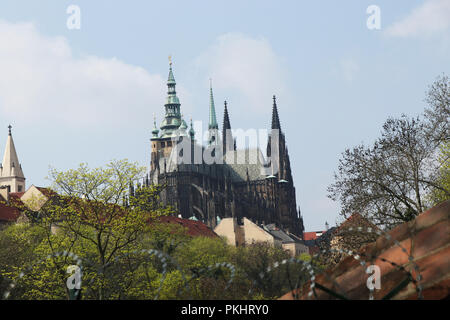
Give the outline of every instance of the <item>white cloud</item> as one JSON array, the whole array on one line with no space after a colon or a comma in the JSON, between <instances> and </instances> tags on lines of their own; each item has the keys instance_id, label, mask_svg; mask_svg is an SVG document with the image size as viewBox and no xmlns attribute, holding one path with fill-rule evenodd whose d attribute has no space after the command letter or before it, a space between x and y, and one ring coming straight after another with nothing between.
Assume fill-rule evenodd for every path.
<instances>
[{"instance_id":1,"label":"white cloud","mask_svg":"<svg viewBox=\"0 0 450 320\"><path fill-rule=\"evenodd\" d=\"M159 123L161 119L166 90L165 85L167 75L151 74L141 67L128 64L115 58L106 58L90 55L74 56L66 37L49 37L39 32L33 23L12 23L0 20L0 116L8 122L28 124L38 121L40 125L51 123L74 128L94 126L104 128L124 127L147 124L150 129L152 125L152 114L156 113ZM259 111L266 114L271 112L271 97L273 93L283 97L283 101L288 101L284 71L280 58L276 55L269 42L263 38L255 38L240 34L225 34L218 37L214 43L195 59L193 73L197 74L194 81L199 82L198 75L205 79L213 77L215 90L229 91L234 100L241 97L249 111ZM176 85L186 120L193 111L192 94L183 85Z\"/></svg>"},{"instance_id":2,"label":"white cloud","mask_svg":"<svg viewBox=\"0 0 450 320\"><path fill-rule=\"evenodd\" d=\"M134 125L133 120L147 118L150 124L152 111L160 113L164 101L165 87L165 79L158 74L150 74L143 68L127 64L115 58L108 59L92 56L74 57L66 39L62 37L48 37L40 34L32 23L21 23L15 24L0 20L0 114L12 122L20 120L25 123L35 122L38 118L40 122L57 122L75 127L94 125L99 125L108 127Z\"/></svg>"},{"instance_id":3,"label":"white cloud","mask_svg":"<svg viewBox=\"0 0 450 320\"><path fill-rule=\"evenodd\" d=\"M267 40L261 37L257 38L253 38L239 33L228 33L218 37L213 45L212 45L196 59L195 68L205 73L205 77L212 77L214 79L214 89L219 89L230 90L243 96L247 103L245 107L249 107L253 111L270 112L271 98L272 94L283 96L287 93L285 82L285 77L281 60L276 54Z\"/></svg>"},{"instance_id":4,"label":"white cloud","mask_svg":"<svg viewBox=\"0 0 450 320\"><path fill-rule=\"evenodd\" d=\"M406 17L390 26L386 30L386 34L395 37L403 37L426 36L448 30L450 26L450 0L427 0L420 6L416 8Z\"/></svg>"}]
</instances>

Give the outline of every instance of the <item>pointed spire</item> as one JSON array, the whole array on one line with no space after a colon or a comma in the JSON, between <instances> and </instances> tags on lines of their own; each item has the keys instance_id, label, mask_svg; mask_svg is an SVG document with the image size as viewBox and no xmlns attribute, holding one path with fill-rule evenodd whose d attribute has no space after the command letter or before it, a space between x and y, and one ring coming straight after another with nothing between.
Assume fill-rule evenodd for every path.
<instances>
[{"instance_id":1,"label":"pointed spire","mask_svg":"<svg viewBox=\"0 0 450 320\"><path fill-rule=\"evenodd\" d=\"M172 60L170 54L169 57L169 72L168 81L168 85L170 84L174 84L174 85L176 84L172 69Z\"/></svg>"},{"instance_id":2,"label":"pointed spire","mask_svg":"<svg viewBox=\"0 0 450 320\"><path fill-rule=\"evenodd\" d=\"M2 165L2 170L0 170L0 176L1 184L11 184L11 192L21 192L18 190L22 187L21 191L24 191L24 184L25 178L18 158L11 131L12 127L10 124L8 127L8 135L4 155Z\"/></svg>"},{"instance_id":3,"label":"pointed spire","mask_svg":"<svg viewBox=\"0 0 450 320\"><path fill-rule=\"evenodd\" d=\"M152 131L153 138L157 138L158 136L159 131L156 124L156 116L157 115L153 114L154 120L154 127Z\"/></svg>"},{"instance_id":4,"label":"pointed spire","mask_svg":"<svg viewBox=\"0 0 450 320\"><path fill-rule=\"evenodd\" d=\"M227 146L232 143L233 139L231 132L230 133L231 127L228 111L227 108L227 101L224 101L224 112L223 127L222 132L223 150L223 154L226 154L227 149L231 149Z\"/></svg>"},{"instance_id":5,"label":"pointed spire","mask_svg":"<svg viewBox=\"0 0 450 320\"><path fill-rule=\"evenodd\" d=\"M211 129L218 129L218 126L216 118L216 113L215 109L213 93L212 86L212 79L210 79L210 98L209 117L209 121L208 128Z\"/></svg>"},{"instance_id":6,"label":"pointed spire","mask_svg":"<svg viewBox=\"0 0 450 320\"><path fill-rule=\"evenodd\" d=\"M168 93L165 105L165 117L162 122L160 127L161 131L161 138L172 137L174 133L179 127L181 124L180 101L176 94L176 84L172 69L172 61L169 55L169 73L167 85L168 87Z\"/></svg>"},{"instance_id":7,"label":"pointed spire","mask_svg":"<svg viewBox=\"0 0 450 320\"><path fill-rule=\"evenodd\" d=\"M212 81L210 78L210 100L209 113L208 134L208 145L216 145L218 144L220 139L218 136L218 124L217 124L215 108L213 95L212 86ZM212 154L214 155L215 153L215 149Z\"/></svg>"},{"instance_id":8,"label":"pointed spire","mask_svg":"<svg viewBox=\"0 0 450 320\"><path fill-rule=\"evenodd\" d=\"M172 95L176 97L176 90L175 92L176 83L173 72L172 67L172 61L170 55L169 58L169 72L167 84L168 88L168 93L170 97Z\"/></svg>"},{"instance_id":9,"label":"pointed spire","mask_svg":"<svg viewBox=\"0 0 450 320\"><path fill-rule=\"evenodd\" d=\"M272 119L272 129L277 129L281 131L280 121L279 118L276 101L276 97L277 96L273 95L273 102Z\"/></svg>"},{"instance_id":10,"label":"pointed spire","mask_svg":"<svg viewBox=\"0 0 450 320\"><path fill-rule=\"evenodd\" d=\"M223 131L225 131L227 129L231 129L231 125L230 123L229 116L227 108L227 101L224 101L224 114L223 127Z\"/></svg>"},{"instance_id":11,"label":"pointed spire","mask_svg":"<svg viewBox=\"0 0 450 320\"><path fill-rule=\"evenodd\" d=\"M192 117L190 119L190 127L189 134L192 140L195 138L195 132L193 128L193 124Z\"/></svg>"}]
</instances>

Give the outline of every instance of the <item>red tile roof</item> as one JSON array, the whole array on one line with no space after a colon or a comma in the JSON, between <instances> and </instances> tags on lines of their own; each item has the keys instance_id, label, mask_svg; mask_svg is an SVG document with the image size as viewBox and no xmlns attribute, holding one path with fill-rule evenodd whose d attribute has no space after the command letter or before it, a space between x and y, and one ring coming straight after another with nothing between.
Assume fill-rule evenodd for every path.
<instances>
[{"instance_id":1,"label":"red tile roof","mask_svg":"<svg viewBox=\"0 0 450 320\"><path fill-rule=\"evenodd\" d=\"M213 231L207 226L203 223L199 221L184 219L172 216L163 216L158 219L162 222L173 224L181 225L187 229L186 231L188 235L195 237L196 236L213 237L217 237L217 234Z\"/></svg>"},{"instance_id":2,"label":"red tile roof","mask_svg":"<svg viewBox=\"0 0 450 320\"><path fill-rule=\"evenodd\" d=\"M18 207L19 208L23 206L23 202L22 202L21 198L25 192L17 192L13 193L9 193L10 199L10 205L14 207Z\"/></svg>"},{"instance_id":3,"label":"red tile roof","mask_svg":"<svg viewBox=\"0 0 450 320\"><path fill-rule=\"evenodd\" d=\"M355 227L360 225L362 226L363 225L367 227L370 227L375 230L379 230L377 226L373 224L359 213L353 213L350 217L345 220L334 232L334 233L338 233L350 227Z\"/></svg>"},{"instance_id":4,"label":"red tile roof","mask_svg":"<svg viewBox=\"0 0 450 320\"><path fill-rule=\"evenodd\" d=\"M413 267L413 263L417 266L421 276L420 283L424 299L449 299L450 293L450 235L448 231L450 227L450 200L439 204L416 217L414 221L404 223L389 231L389 240L385 235L381 235L376 241L367 245L358 251L359 256L370 257L372 264L379 266L381 273L381 288L374 291L374 299L380 299L393 291L406 276L405 272L412 270L411 274L414 279L419 280L417 272ZM343 293L350 299L367 299L369 294L366 281L368 276L366 272L367 266L362 266L360 262L350 255L337 265L316 276L315 281L328 288L339 288L338 293ZM416 285L411 284L406 286L395 295L393 299L418 299ZM289 292L279 299L286 300L291 300L295 298L295 293L299 294L299 299L308 299L308 289L311 283L307 282L301 290ZM319 290L315 298L328 300L334 298L325 291Z\"/></svg>"},{"instance_id":5,"label":"red tile roof","mask_svg":"<svg viewBox=\"0 0 450 320\"><path fill-rule=\"evenodd\" d=\"M9 197L12 197L19 198L19 199L23 196L25 192L12 192L8 194L11 196Z\"/></svg>"},{"instance_id":6,"label":"red tile roof","mask_svg":"<svg viewBox=\"0 0 450 320\"><path fill-rule=\"evenodd\" d=\"M52 198L51 197L56 195L58 194L49 188L40 187L36 187L42 194L48 198Z\"/></svg>"},{"instance_id":7,"label":"red tile roof","mask_svg":"<svg viewBox=\"0 0 450 320\"><path fill-rule=\"evenodd\" d=\"M16 221L20 214L20 211L16 208L8 205L4 202L1 202L0 200L0 221L5 222L12 222Z\"/></svg>"},{"instance_id":8,"label":"red tile roof","mask_svg":"<svg viewBox=\"0 0 450 320\"><path fill-rule=\"evenodd\" d=\"M318 232L304 232L303 235L303 240L316 240L318 238L317 234ZM326 231L321 231L318 233L323 233Z\"/></svg>"},{"instance_id":9,"label":"red tile roof","mask_svg":"<svg viewBox=\"0 0 450 320\"><path fill-rule=\"evenodd\" d=\"M173 224L180 225L186 228L186 233L191 236L217 237L217 234L202 222L174 217L175 216L165 216L158 218L161 222ZM14 207L11 207L5 204L1 205L0 203L0 220L9 221L16 221L20 213L18 209ZM49 198L58 194L48 188L36 187L42 193ZM25 193L10 193L11 200L16 201L20 201L21 204L20 197ZM72 198L77 204L77 199Z\"/></svg>"}]
</instances>

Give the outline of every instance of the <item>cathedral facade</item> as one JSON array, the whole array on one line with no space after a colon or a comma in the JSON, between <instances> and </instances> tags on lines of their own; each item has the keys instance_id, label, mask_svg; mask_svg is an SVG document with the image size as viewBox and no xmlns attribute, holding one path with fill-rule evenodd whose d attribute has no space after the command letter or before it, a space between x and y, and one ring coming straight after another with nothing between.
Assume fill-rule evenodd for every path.
<instances>
[{"instance_id":1,"label":"cathedral facade","mask_svg":"<svg viewBox=\"0 0 450 320\"><path fill-rule=\"evenodd\" d=\"M163 121L158 129L155 120L151 141L151 159L149 176L145 180L145 184L158 184L166 186L161 194L161 201L174 207L182 218L200 220L213 229L224 218L232 217L238 226L246 218L259 225L272 225L302 238L304 229L300 209L297 210L295 188L293 182L288 151L284 134L281 129L275 95L273 99L271 132L268 138L268 143L265 158L260 148L237 149L235 137L233 137L227 103L225 101L223 125L220 133L217 121L212 87L210 93L208 131L208 143L206 147L197 143L191 119L189 128L179 109L181 105L176 93L176 84L171 63L167 82L168 90Z\"/></svg>"}]
</instances>

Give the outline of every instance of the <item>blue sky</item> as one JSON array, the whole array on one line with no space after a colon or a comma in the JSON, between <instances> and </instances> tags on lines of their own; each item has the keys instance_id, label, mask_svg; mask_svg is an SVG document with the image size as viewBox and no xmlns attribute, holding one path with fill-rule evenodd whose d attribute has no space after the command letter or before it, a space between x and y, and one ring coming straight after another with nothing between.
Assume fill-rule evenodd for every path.
<instances>
[{"instance_id":1,"label":"blue sky","mask_svg":"<svg viewBox=\"0 0 450 320\"><path fill-rule=\"evenodd\" d=\"M450 73L450 0L344 1L136 1L77 0L65 1L16 1L0 2L0 128L4 128L3 139L0 132L0 148L4 148L9 123L13 124L13 134L28 185L46 185L49 164L63 171L86 161L91 166L102 166L112 159L126 158L148 166L150 159L150 139L154 112L159 123L163 115L168 67L167 56L172 54L178 93L185 118L208 121L208 78L212 77L218 117L222 123L223 100L227 100L233 128L270 128L272 94L277 95L282 128L287 138L298 202L301 207L307 230L323 229L326 220L333 226L338 218L339 204L328 199L326 189L333 179L341 151L361 143L371 143L378 136L385 118L402 114L419 115L425 107L423 99L428 85L441 73ZM81 29L69 30L66 26L68 5L78 5L81 11ZM376 5L380 7L381 30L369 30L366 25L368 5Z\"/></svg>"}]
</instances>

